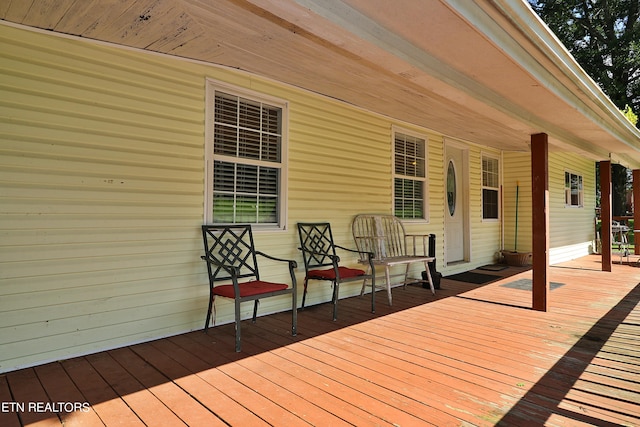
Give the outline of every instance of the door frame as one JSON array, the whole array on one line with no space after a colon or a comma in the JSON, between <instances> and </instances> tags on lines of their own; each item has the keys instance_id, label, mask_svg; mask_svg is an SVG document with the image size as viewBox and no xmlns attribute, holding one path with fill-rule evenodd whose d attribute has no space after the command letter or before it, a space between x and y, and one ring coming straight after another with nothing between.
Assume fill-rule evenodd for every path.
<instances>
[{"instance_id":1,"label":"door frame","mask_svg":"<svg viewBox=\"0 0 640 427\"><path fill-rule=\"evenodd\" d=\"M470 178L469 163L470 149L468 145L458 141L446 140L444 144L443 169L444 201L444 219L443 223L444 229L444 266L455 265L470 262L471 253L470 192ZM463 226L463 260L448 261L447 252L447 217L448 213L447 194L446 188L447 184L447 172L449 161L449 149L456 149L461 151L462 165L458 166L462 169L458 171L459 176L455 177L461 182L460 194L457 197L463 205L463 216L462 220Z\"/></svg>"}]
</instances>

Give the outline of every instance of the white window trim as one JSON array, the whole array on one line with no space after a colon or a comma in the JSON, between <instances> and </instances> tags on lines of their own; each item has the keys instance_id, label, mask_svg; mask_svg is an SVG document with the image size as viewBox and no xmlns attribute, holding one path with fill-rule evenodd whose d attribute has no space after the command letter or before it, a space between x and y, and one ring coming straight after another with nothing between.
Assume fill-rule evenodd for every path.
<instances>
[{"instance_id":1,"label":"white window trim","mask_svg":"<svg viewBox=\"0 0 640 427\"><path fill-rule=\"evenodd\" d=\"M502 164L500 156L492 153L482 152L480 154L480 173L481 195L481 210L482 222L494 223L501 221L501 190L500 186L502 181ZM484 218L484 214L483 210L484 206L483 191L484 189L497 190L498 194L498 214L497 218ZM482 163L484 158L487 158L498 161L498 187L488 187L484 185L483 174L484 171Z\"/></svg>"},{"instance_id":2,"label":"white window trim","mask_svg":"<svg viewBox=\"0 0 640 427\"><path fill-rule=\"evenodd\" d=\"M210 224L212 220L213 188L214 136L215 91L219 91L273 105L282 109L282 127L281 132L282 136L281 147L280 176L278 200L279 208L277 224L253 224L254 230L287 230L288 194L288 142L289 138L288 129L288 118L289 106L287 101L258 92L231 85L207 78L206 83L205 129L204 172L205 176L204 191L204 207L203 220L205 224ZM223 160L225 156L216 156L217 159ZM249 158L244 163L253 163Z\"/></svg>"},{"instance_id":3,"label":"white window trim","mask_svg":"<svg viewBox=\"0 0 640 427\"><path fill-rule=\"evenodd\" d=\"M428 178L429 170L429 158L428 154L429 150L429 138L426 134L404 128L392 124L391 133L391 202L392 212L395 217L395 178L406 178L406 175L397 175L395 172L395 142L396 134L398 133L424 140L425 148L424 146L425 168L425 176L421 179L423 182L423 208L424 218L398 218L404 223L429 223L430 219L429 200L428 201L429 189L429 182ZM413 179L418 179L414 177Z\"/></svg>"},{"instance_id":4,"label":"white window trim","mask_svg":"<svg viewBox=\"0 0 640 427\"><path fill-rule=\"evenodd\" d=\"M584 208L584 175L580 173L571 170L565 169L562 175L562 186L563 190L564 204L565 208L572 209L579 209ZM582 183L582 188L579 192L579 205L574 205L567 202L567 190L570 192L571 188L567 189L566 185L566 175L567 173L571 175L580 176ZM569 201L570 199L570 194L569 195Z\"/></svg>"}]
</instances>

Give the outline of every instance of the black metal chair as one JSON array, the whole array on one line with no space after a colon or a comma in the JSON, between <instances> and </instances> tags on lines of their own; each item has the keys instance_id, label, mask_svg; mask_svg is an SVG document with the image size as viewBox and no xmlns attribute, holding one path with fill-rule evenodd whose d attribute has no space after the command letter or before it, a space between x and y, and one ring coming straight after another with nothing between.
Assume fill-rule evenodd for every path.
<instances>
[{"instance_id":1,"label":"black metal chair","mask_svg":"<svg viewBox=\"0 0 640 427\"><path fill-rule=\"evenodd\" d=\"M332 300L333 306L333 321L337 320L337 306L339 291L339 287L341 283L359 280L371 280L372 291L371 310L375 313L375 269L373 263L374 254L360 251L336 245L333 240L330 224L326 222L320 223L297 223L298 231L305 268L304 289L302 303L304 309L307 291L308 281L315 280L330 281L333 286ZM369 260L371 275L362 270L339 266L340 259L336 252L337 249L360 255L360 257Z\"/></svg>"},{"instance_id":2,"label":"black metal chair","mask_svg":"<svg viewBox=\"0 0 640 427\"><path fill-rule=\"evenodd\" d=\"M234 299L235 305L235 345L237 353L241 351L241 318L240 303L247 301L254 301L253 322L256 322L259 299L286 294L291 294L292 302L292 336L297 335L297 288L294 270L297 266L296 261L276 258L259 251L255 250L251 225L202 225L202 231L205 255L200 258L206 261L210 288L210 295L208 309L204 329L207 333L211 317L214 300L216 296ZM267 282L260 279L256 254L274 261L288 262L292 286L286 284ZM249 279L243 283L239 283L239 279ZM228 284L215 284L225 280Z\"/></svg>"}]
</instances>

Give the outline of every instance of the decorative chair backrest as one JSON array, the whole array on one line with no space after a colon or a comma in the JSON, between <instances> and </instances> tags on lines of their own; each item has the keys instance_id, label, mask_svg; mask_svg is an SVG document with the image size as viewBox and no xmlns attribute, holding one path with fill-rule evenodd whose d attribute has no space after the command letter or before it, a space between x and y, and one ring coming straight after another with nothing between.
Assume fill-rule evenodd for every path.
<instances>
[{"instance_id":1,"label":"decorative chair backrest","mask_svg":"<svg viewBox=\"0 0 640 427\"><path fill-rule=\"evenodd\" d=\"M259 281L259 274L251 227L247 224L234 225L203 225L202 230L205 256L215 263L207 263L211 280L216 281L228 280L232 278L234 269L236 278L242 278L253 277ZM222 265L234 267L232 270L226 270Z\"/></svg>"},{"instance_id":2,"label":"decorative chair backrest","mask_svg":"<svg viewBox=\"0 0 640 427\"><path fill-rule=\"evenodd\" d=\"M336 253L331 230L330 223L297 223L301 248L306 269L332 265L332 261L331 256L335 257Z\"/></svg>"}]
</instances>

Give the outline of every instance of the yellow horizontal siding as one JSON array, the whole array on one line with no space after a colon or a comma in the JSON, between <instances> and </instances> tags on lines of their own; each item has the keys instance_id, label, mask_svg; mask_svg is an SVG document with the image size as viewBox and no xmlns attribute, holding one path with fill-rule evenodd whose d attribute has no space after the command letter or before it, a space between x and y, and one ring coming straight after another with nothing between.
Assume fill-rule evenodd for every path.
<instances>
[{"instance_id":1,"label":"yellow horizontal siding","mask_svg":"<svg viewBox=\"0 0 640 427\"><path fill-rule=\"evenodd\" d=\"M529 153L505 153L503 161L504 168L503 191L504 231L504 248L511 251L516 249L522 252L528 252L532 250L532 213L531 184L531 162ZM516 212L517 214L517 225L516 222ZM516 224L517 226L517 237L516 234Z\"/></svg>"},{"instance_id":2,"label":"yellow horizontal siding","mask_svg":"<svg viewBox=\"0 0 640 427\"><path fill-rule=\"evenodd\" d=\"M0 110L3 142L0 153L3 214L1 218L0 269L1 300L0 313L9 320L0 327L0 343L3 347L2 370L139 341L201 327L208 293L204 266L200 260L201 246L199 227L202 221L204 170L204 83L208 76L289 100L290 106L289 138L288 231L256 234L256 246L276 256L295 259L303 266L297 248L296 222L302 220L331 220L337 242L351 247L350 220L357 212L389 210L391 199L391 123L379 117L285 87L223 70L9 28L0 26L3 59ZM261 270L264 279L288 280L287 266L262 262ZM228 322L233 318L233 306L222 298L217 303L217 322ZM289 302L285 298L263 301L261 313L289 308ZM328 286L313 287L317 300L327 300ZM356 286L343 290L343 295L357 293ZM242 307L248 316L251 306ZM296 274L301 283L301 267Z\"/></svg>"},{"instance_id":3,"label":"yellow horizontal siding","mask_svg":"<svg viewBox=\"0 0 640 427\"><path fill-rule=\"evenodd\" d=\"M550 257L552 263L583 256L594 250L595 238L595 198L596 194L595 185L595 162L571 153L558 153L552 152L549 157L550 219ZM582 207L569 207L565 205L565 171L581 175L583 179L584 202Z\"/></svg>"},{"instance_id":4,"label":"yellow horizontal siding","mask_svg":"<svg viewBox=\"0 0 640 427\"><path fill-rule=\"evenodd\" d=\"M173 62L160 58L0 26L0 203L3 207L0 219L0 315L4 320L0 326L0 344L3 348L0 371L176 333L199 326L207 298L198 227L202 220L205 67Z\"/></svg>"},{"instance_id":5,"label":"yellow horizontal siding","mask_svg":"<svg viewBox=\"0 0 640 427\"><path fill-rule=\"evenodd\" d=\"M424 135L428 141L428 221L406 222L408 233L437 235L436 257L444 260L444 137L322 97L239 72L0 26L0 205L0 316L7 321L0 325L1 371L160 337L202 327L208 294L200 231L203 216L204 166L205 84L207 77L286 100L289 107L288 139L287 230L254 232L257 248L272 255L296 260L301 299L303 264L298 248L297 221L331 221L336 243L352 248L351 221L357 213L393 213L392 134L395 125ZM472 262L487 262L498 247L499 226L481 220L480 148L471 150ZM285 265L261 260L262 279L288 282L288 269ZM327 301L332 293L328 283L310 285L308 304ZM289 309L290 301L286 297L262 301L259 314ZM217 302L217 324L233 321L233 305L220 297ZM358 294L360 283L341 287L341 296ZM358 265L355 256L342 256L346 265ZM243 316L250 316L251 304L243 305Z\"/></svg>"},{"instance_id":6,"label":"yellow horizontal siding","mask_svg":"<svg viewBox=\"0 0 640 427\"><path fill-rule=\"evenodd\" d=\"M587 254L591 250L594 239L595 194L595 165L593 161L575 154L551 151L549 155L549 228L550 263L555 263ZM516 182L520 182L518 218L518 238L517 242L519 251L531 251L532 232L531 172L530 155L526 153L505 153L504 209L505 213L505 248L513 251L515 243L515 210ZM565 206L564 182L566 170L583 176L584 196L584 207L578 208Z\"/></svg>"},{"instance_id":7,"label":"yellow horizontal siding","mask_svg":"<svg viewBox=\"0 0 640 427\"><path fill-rule=\"evenodd\" d=\"M498 259L498 253L501 243L501 220L487 220L483 219L482 199L482 159L484 154L500 160L500 151L489 149L485 147L471 146L469 150L470 185L470 206L471 238L471 264L475 266L495 263ZM503 175L503 165L499 163L500 174Z\"/></svg>"}]
</instances>

